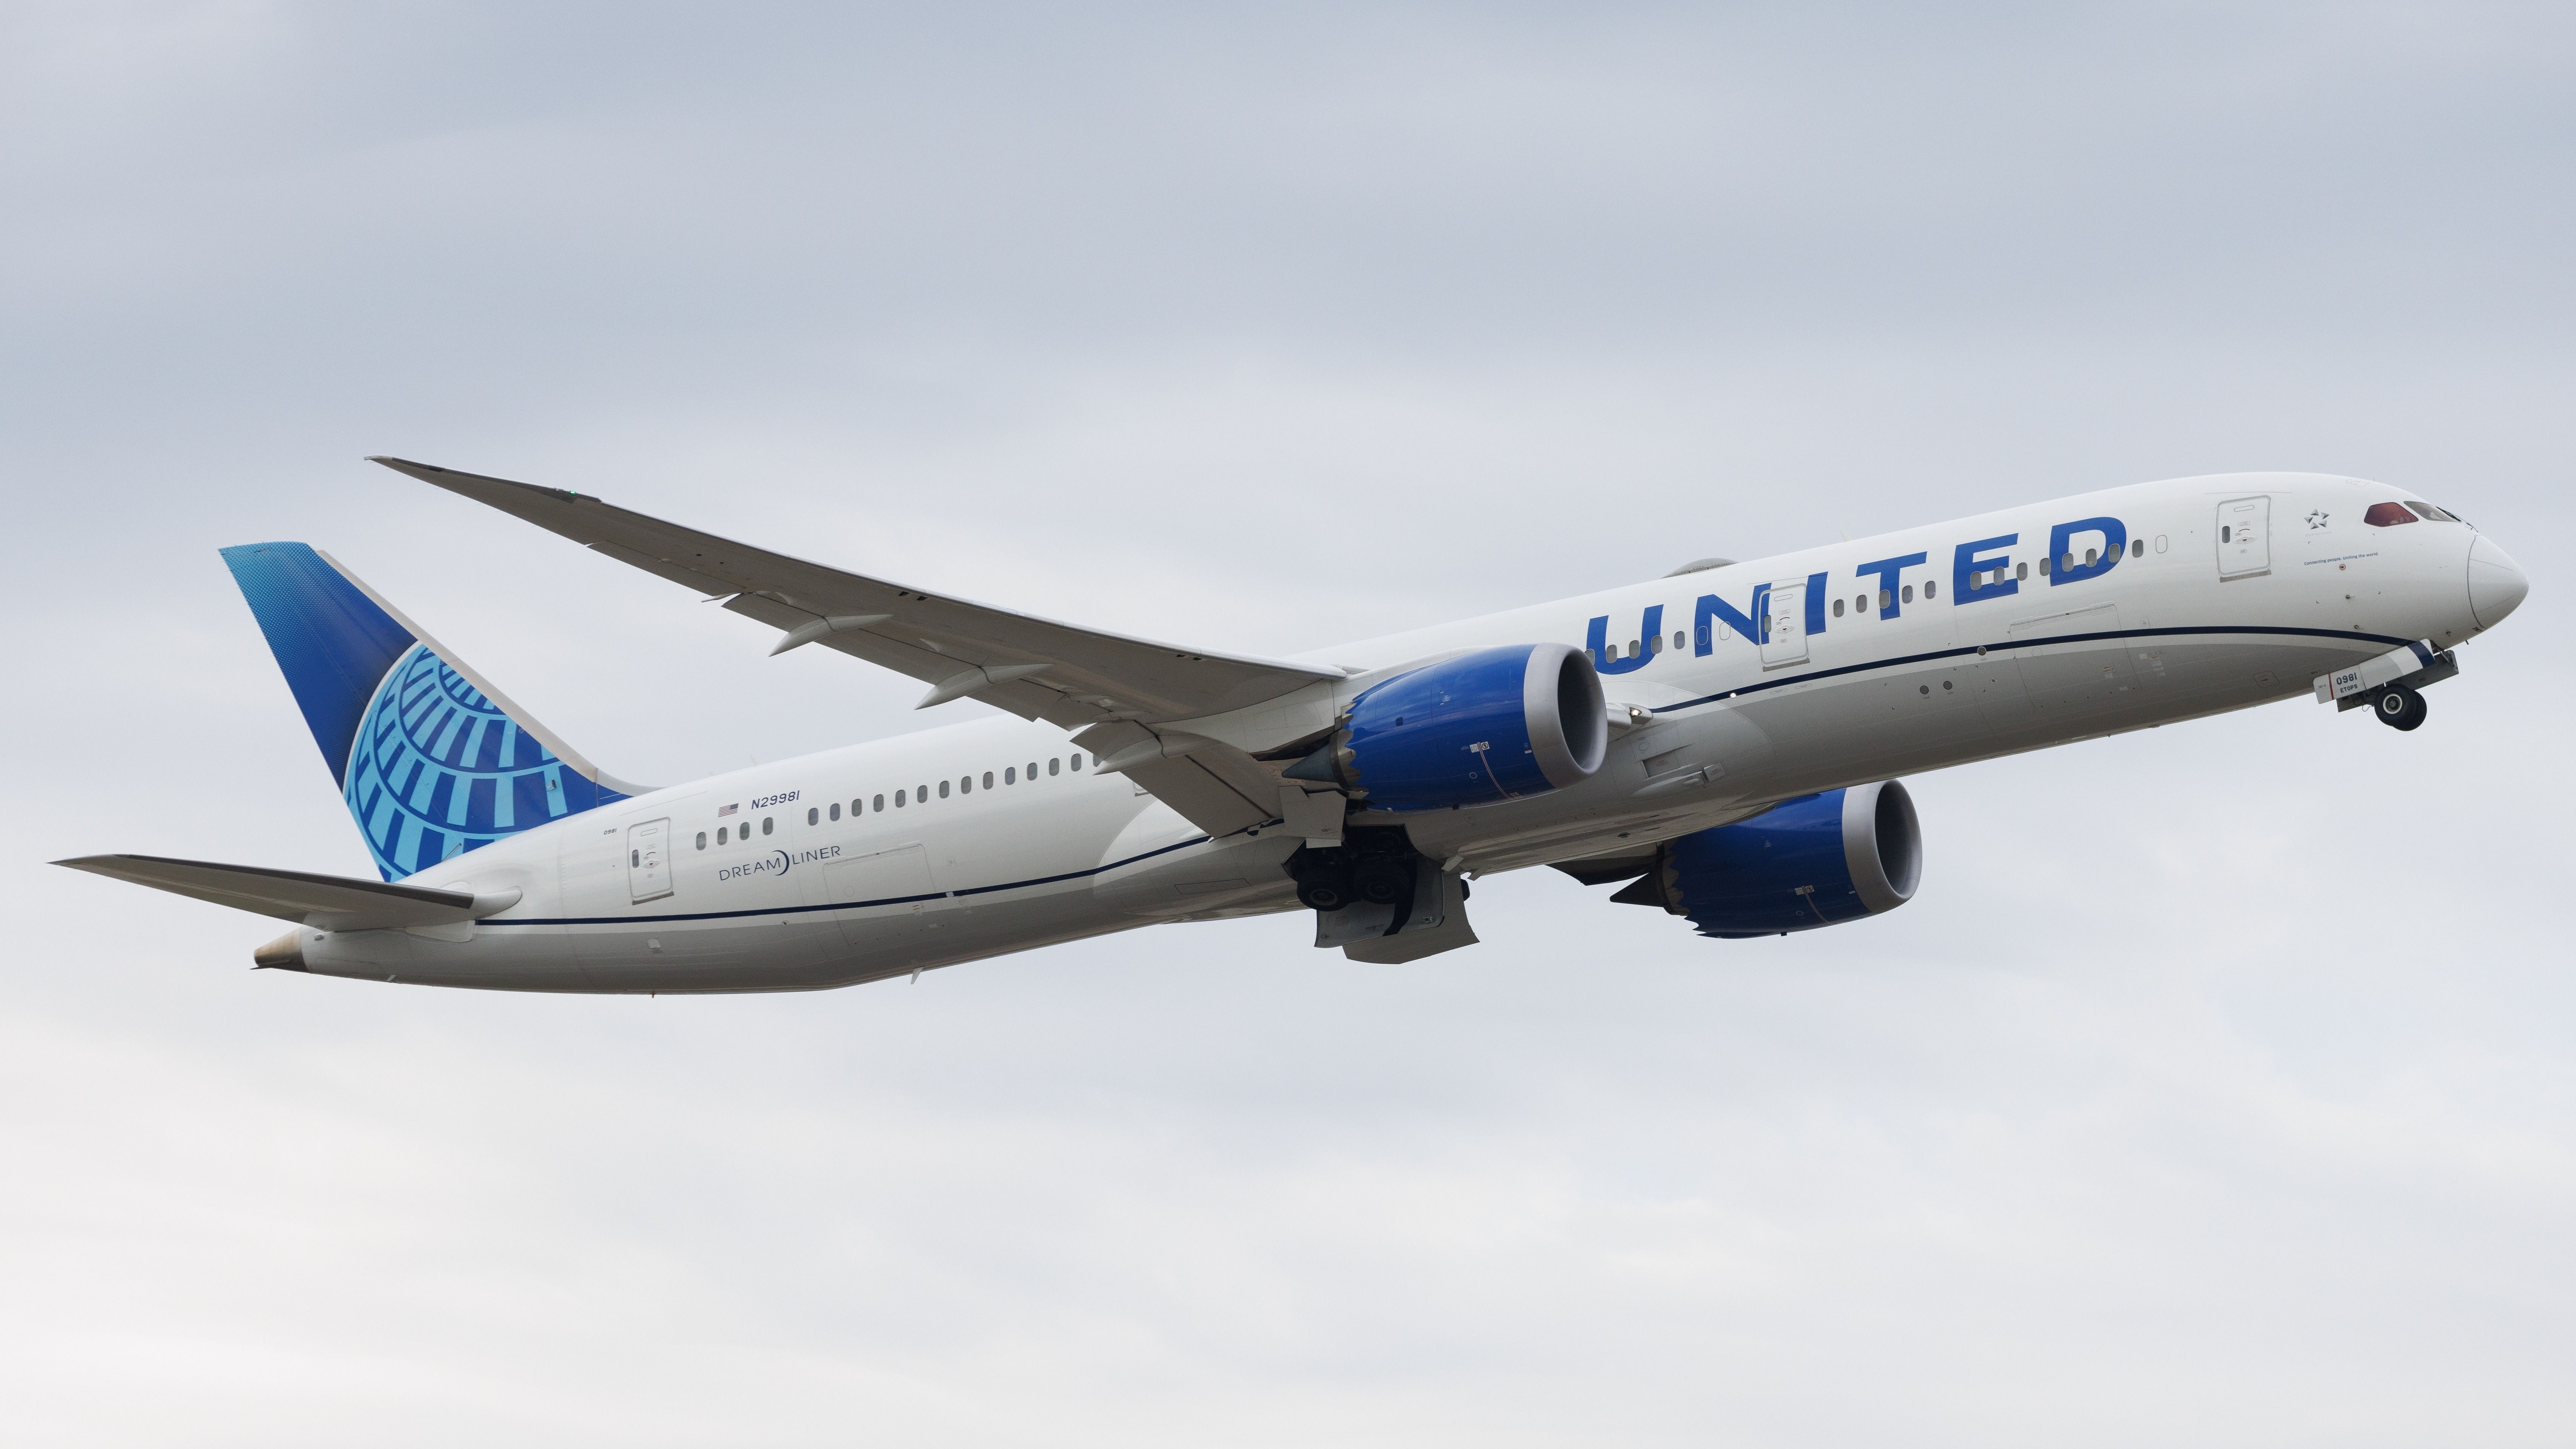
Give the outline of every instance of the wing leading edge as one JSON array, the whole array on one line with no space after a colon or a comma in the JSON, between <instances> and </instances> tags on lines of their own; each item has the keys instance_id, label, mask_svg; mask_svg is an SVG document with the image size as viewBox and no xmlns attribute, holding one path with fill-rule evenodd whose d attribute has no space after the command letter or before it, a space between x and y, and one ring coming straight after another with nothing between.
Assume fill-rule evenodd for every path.
<instances>
[{"instance_id":1,"label":"wing leading edge","mask_svg":"<svg viewBox=\"0 0 2576 1449\"><path fill-rule=\"evenodd\" d=\"M704 595L727 596L724 607L781 631L775 653L814 642L930 684L920 708L970 696L1020 716L1092 735L1086 745L1149 738L1152 725L1226 714L1345 676L1332 669L1199 650L1074 626L805 561L623 509L593 497L388 457L373 462L490 506ZM1131 770L1130 776L1202 828L1221 835L1277 817L1275 795L1252 776L1262 772L1246 757L1159 759Z\"/></svg>"}]
</instances>

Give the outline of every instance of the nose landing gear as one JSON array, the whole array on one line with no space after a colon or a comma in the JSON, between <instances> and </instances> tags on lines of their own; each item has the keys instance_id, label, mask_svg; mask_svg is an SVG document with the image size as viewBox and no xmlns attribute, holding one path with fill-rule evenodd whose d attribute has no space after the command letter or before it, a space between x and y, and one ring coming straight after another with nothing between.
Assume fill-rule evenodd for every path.
<instances>
[{"instance_id":1,"label":"nose landing gear","mask_svg":"<svg viewBox=\"0 0 2576 1449\"><path fill-rule=\"evenodd\" d=\"M2402 731L2412 731L2421 725L2428 716L2428 707L2422 695L2415 689L2403 684L2392 684L2379 692L2373 702L2374 713L2381 723Z\"/></svg>"}]
</instances>

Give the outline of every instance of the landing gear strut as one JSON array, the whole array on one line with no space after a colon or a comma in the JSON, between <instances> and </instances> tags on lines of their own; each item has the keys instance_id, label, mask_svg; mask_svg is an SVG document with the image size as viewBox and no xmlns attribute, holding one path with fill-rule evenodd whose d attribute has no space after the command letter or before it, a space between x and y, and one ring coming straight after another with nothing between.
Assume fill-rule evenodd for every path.
<instances>
[{"instance_id":1,"label":"landing gear strut","mask_svg":"<svg viewBox=\"0 0 2576 1449\"><path fill-rule=\"evenodd\" d=\"M2404 684L2392 684L2380 691L2374 702L2374 712L2380 722L2402 731L2411 731L2420 726L2428 716L2428 706L2419 691Z\"/></svg>"}]
</instances>

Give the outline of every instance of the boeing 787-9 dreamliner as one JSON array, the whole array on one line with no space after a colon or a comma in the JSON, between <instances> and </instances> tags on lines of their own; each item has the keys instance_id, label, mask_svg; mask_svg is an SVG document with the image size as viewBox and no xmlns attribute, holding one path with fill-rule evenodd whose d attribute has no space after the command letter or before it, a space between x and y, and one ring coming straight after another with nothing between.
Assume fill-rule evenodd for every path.
<instances>
[{"instance_id":1,"label":"boeing 787-9 dreamliner","mask_svg":"<svg viewBox=\"0 0 2576 1449\"><path fill-rule=\"evenodd\" d=\"M2457 647L2515 610L2528 585L2504 549L2443 507L2361 479L2307 474L2241 474L2145 483L1751 562L1705 559L1653 581L1272 660L1106 633L751 547L571 493L384 457L374 460L692 590L774 633L771 652L819 646L924 682L923 707L970 697L991 717L670 786L630 784L590 762L333 558L298 542L223 549L382 880L133 855L89 856L60 864L294 922L253 957L259 966L384 982L560 992L776 991L846 986L1162 922L1307 911L1315 943L1367 962L1401 962L1470 945L1469 881L1544 864L1725 939L1812 930L1890 912L1915 894L1924 854L1906 774L2303 697L2410 731L2426 718L2425 689L2458 673Z\"/></svg>"}]
</instances>

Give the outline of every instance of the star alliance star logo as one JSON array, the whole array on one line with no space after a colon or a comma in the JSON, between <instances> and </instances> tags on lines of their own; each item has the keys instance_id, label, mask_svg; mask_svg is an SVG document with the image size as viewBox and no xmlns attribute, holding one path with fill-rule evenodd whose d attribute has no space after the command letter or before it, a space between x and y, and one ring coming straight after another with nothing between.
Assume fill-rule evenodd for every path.
<instances>
[{"instance_id":1,"label":"star alliance star logo","mask_svg":"<svg viewBox=\"0 0 2576 1449\"><path fill-rule=\"evenodd\" d=\"M2313 531L2322 529L2327 526L2330 516L2325 510L2316 510L2309 513L2306 517L2307 526Z\"/></svg>"}]
</instances>

